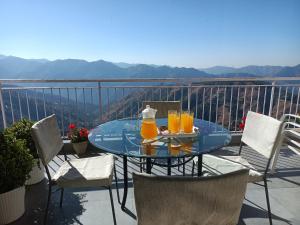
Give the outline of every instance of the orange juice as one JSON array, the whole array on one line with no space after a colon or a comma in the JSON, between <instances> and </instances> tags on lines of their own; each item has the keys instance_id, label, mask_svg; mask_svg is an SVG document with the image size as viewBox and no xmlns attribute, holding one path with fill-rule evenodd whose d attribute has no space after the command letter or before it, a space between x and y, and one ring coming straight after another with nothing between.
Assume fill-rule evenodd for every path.
<instances>
[{"instance_id":1,"label":"orange juice","mask_svg":"<svg viewBox=\"0 0 300 225\"><path fill-rule=\"evenodd\" d=\"M180 114L176 112L178 111L173 110L169 110L168 113L168 129L170 132L171 133L179 133L180 129Z\"/></svg>"},{"instance_id":2,"label":"orange juice","mask_svg":"<svg viewBox=\"0 0 300 225\"><path fill-rule=\"evenodd\" d=\"M181 116L180 129L183 133L184 131L184 123L185 125L188 119L189 113L185 111L184 110L181 114Z\"/></svg>"},{"instance_id":3,"label":"orange juice","mask_svg":"<svg viewBox=\"0 0 300 225\"><path fill-rule=\"evenodd\" d=\"M144 153L144 154L149 155L154 155L156 154L156 150L155 147L150 144L145 144L147 145L142 145L142 149Z\"/></svg>"},{"instance_id":4,"label":"orange juice","mask_svg":"<svg viewBox=\"0 0 300 225\"><path fill-rule=\"evenodd\" d=\"M185 133L192 133L193 131L194 114L193 113L183 112L181 116L181 130Z\"/></svg>"},{"instance_id":5,"label":"orange juice","mask_svg":"<svg viewBox=\"0 0 300 225\"><path fill-rule=\"evenodd\" d=\"M180 151L181 145L177 145L169 143L168 146L169 153L171 156L175 156L179 155Z\"/></svg>"},{"instance_id":6,"label":"orange juice","mask_svg":"<svg viewBox=\"0 0 300 225\"><path fill-rule=\"evenodd\" d=\"M181 147L182 151L187 152L191 152L192 151L193 143L191 142L185 142L187 143L182 143L182 149Z\"/></svg>"},{"instance_id":7,"label":"orange juice","mask_svg":"<svg viewBox=\"0 0 300 225\"><path fill-rule=\"evenodd\" d=\"M156 137L157 137L158 131L157 133L157 128L156 124L155 119L143 119L141 126L141 136L145 139L152 139Z\"/></svg>"}]
</instances>

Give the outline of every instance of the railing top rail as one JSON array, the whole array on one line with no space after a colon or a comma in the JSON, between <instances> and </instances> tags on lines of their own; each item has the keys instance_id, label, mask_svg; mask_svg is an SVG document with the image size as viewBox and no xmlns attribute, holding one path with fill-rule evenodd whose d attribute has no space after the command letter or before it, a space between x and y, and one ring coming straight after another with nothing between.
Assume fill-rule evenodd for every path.
<instances>
[{"instance_id":1,"label":"railing top rail","mask_svg":"<svg viewBox=\"0 0 300 225\"><path fill-rule=\"evenodd\" d=\"M127 78L105 79L107 78L99 79L0 79L0 83L68 83L72 82L74 83L83 82L87 83L92 82L145 82L178 82L182 83L203 82L214 82L221 81L219 82L248 81L300 81L300 75L293 77L232 77L228 78L218 77L209 78L205 77L193 78L140 78Z\"/></svg>"},{"instance_id":2,"label":"railing top rail","mask_svg":"<svg viewBox=\"0 0 300 225\"><path fill-rule=\"evenodd\" d=\"M300 87L300 84L279 84L281 85L264 84L258 85L254 84L249 84L224 85L213 84L211 85L193 85L189 86L183 85L176 85L172 86L160 85L159 86L155 85L146 85L148 86L142 85L138 86L128 85L105 86L100 87L105 89L120 89L124 88L127 89L132 88L130 89L151 88L159 88L163 89L172 88L184 88L188 87L195 88L230 88L239 87L243 88L260 87ZM53 87L49 86L24 86L20 87L18 86L14 86L12 87L2 87L2 90L25 90L29 89L33 90L42 89L62 89L60 90L67 89L98 89L99 87L95 86L57 86Z\"/></svg>"}]
</instances>

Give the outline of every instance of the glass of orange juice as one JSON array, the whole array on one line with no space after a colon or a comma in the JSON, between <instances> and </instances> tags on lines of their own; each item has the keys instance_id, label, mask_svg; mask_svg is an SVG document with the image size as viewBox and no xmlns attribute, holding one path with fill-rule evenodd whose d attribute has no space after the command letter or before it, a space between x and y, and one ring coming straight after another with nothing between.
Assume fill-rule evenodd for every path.
<instances>
[{"instance_id":1,"label":"glass of orange juice","mask_svg":"<svg viewBox=\"0 0 300 225\"><path fill-rule=\"evenodd\" d=\"M180 127L180 131L183 132L184 132L184 125L186 122L188 118L189 114L189 112L187 111L182 111L181 114Z\"/></svg>"},{"instance_id":2,"label":"glass of orange juice","mask_svg":"<svg viewBox=\"0 0 300 225\"><path fill-rule=\"evenodd\" d=\"M174 134L179 133L180 129L180 113L175 110L169 110L168 113L168 129L171 134Z\"/></svg>"},{"instance_id":3,"label":"glass of orange juice","mask_svg":"<svg viewBox=\"0 0 300 225\"><path fill-rule=\"evenodd\" d=\"M182 132L187 133L192 133L193 131L194 115L194 113L192 112L187 111L183 111L181 114L181 121L180 126L181 124L180 128Z\"/></svg>"}]
</instances>

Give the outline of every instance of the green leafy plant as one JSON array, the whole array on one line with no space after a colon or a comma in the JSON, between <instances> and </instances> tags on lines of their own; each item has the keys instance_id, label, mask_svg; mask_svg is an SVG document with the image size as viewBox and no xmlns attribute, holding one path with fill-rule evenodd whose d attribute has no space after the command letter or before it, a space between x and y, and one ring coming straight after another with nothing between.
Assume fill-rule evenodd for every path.
<instances>
[{"instance_id":1,"label":"green leafy plant","mask_svg":"<svg viewBox=\"0 0 300 225\"><path fill-rule=\"evenodd\" d=\"M4 131L4 133L0 132L0 194L7 192L24 185L27 178L29 178L29 174L32 169L33 163L33 157L30 153L29 149L27 148L24 140L20 140L16 139L13 135Z\"/></svg>"},{"instance_id":2,"label":"green leafy plant","mask_svg":"<svg viewBox=\"0 0 300 225\"><path fill-rule=\"evenodd\" d=\"M30 151L31 155L36 159L39 158L34 142L31 135L31 127L33 126L34 122L27 119L23 119L15 123L10 127L5 130L5 134L8 134L15 137L17 139L19 139L24 140L27 147Z\"/></svg>"}]
</instances>

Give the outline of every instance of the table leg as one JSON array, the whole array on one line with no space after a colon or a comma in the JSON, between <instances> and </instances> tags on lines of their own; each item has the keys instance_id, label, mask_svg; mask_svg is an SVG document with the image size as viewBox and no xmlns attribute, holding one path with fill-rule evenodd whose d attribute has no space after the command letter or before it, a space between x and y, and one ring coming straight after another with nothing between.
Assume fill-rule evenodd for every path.
<instances>
[{"instance_id":1,"label":"table leg","mask_svg":"<svg viewBox=\"0 0 300 225\"><path fill-rule=\"evenodd\" d=\"M168 175L170 176L171 174L171 158L168 158L167 161L168 165L167 170Z\"/></svg>"},{"instance_id":2,"label":"table leg","mask_svg":"<svg viewBox=\"0 0 300 225\"><path fill-rule=\"evenodd\" d=\"M139 164L140 168L140 173L144 172L143 171L143 169L142 158L139 159L140 165Z\"/></svg>"},{"instance_id":3,"label":"table leg","mask_svg":"<svg viewBox=\"0 0 300 225\"><path fill-rule=\"evenodd\" d=\"M146 158L146 173L151 174L151 158Z\"/></svg>"},{"instance_id":4,"label":"table leg","mask_svg":"<svg viewBox=\"0 0 300 225\"><path fill-rule=\"evenodd\" d=\"M185 176L185 157L183 157L182 161L183 159L183 176Z\"/></svg>"},{"instance_id":5,"label":"table leg","mask_svg":"<svg viewBox=\"0 0 300 225\"><path fill-rule=\"evenodd\" d=\"M122 201L121 208L124 212L125 209L125 206L127 197L128 187L128 177L127 168L128 170L127 165L127 156L123 156L123 168L124 184L123 200Z\"/></svg>"},{"instance_id":6,"label":"table leg","mask_svg":"<svg viewBox=\"0 0 300 225\"><path fill-rule=\"evenodd\" d=\"M198 177L202 176L202 169L203 155L202 154L198 156L198 164L197 162L198 168Z\"/></svg>"}]
</instances>

